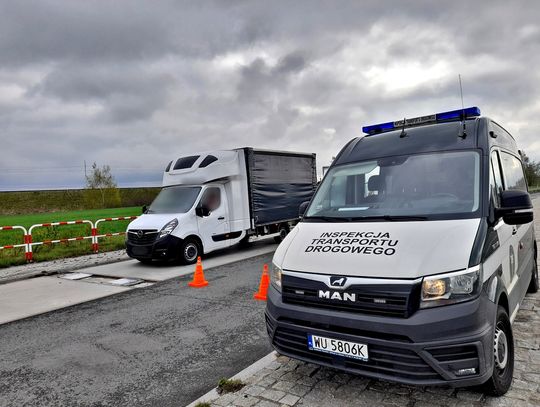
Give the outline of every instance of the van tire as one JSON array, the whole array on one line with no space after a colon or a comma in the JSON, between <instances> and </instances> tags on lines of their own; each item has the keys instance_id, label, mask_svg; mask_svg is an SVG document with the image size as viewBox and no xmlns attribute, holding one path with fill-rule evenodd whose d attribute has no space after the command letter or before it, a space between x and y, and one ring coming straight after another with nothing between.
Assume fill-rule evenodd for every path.
<instances>
[{"instance_id":1,"label":"van tire","mask_svg":"<svg viewBox=\"0 0 540 407\"><path fill-rule=\"evenodd\" d=\"M201 247L197 241L194 239L187 238L189 239L184 240L180 248L179 260L184 264L195 264L198 258L202 253Z\"/></svg>"},{"instance_id":2,"label":"van tire","mask_svg":"<svg viewBox=\"0 0 540 407\"><path fill-rule=\"evenodd\" d=\"M498 397L504 395L509 389L512 383L514 367L514 344L511 324L507 312L500 304L498 308L493 340L493 372L491 377L484 385L484 390L490 395Z\"/></svg>"},{"instance_id":3,"label":"van tire","mask_svg":"<svg viewBox=\"0 0 540 407\"><path fill-rule=\"evenodd\" d=\"M539 280L537 262L537 258L536 247L534 251L533 267L531 279L527 292L530 293L534 293L538 292L539 286Z\"/></svg>"}]
</instances>

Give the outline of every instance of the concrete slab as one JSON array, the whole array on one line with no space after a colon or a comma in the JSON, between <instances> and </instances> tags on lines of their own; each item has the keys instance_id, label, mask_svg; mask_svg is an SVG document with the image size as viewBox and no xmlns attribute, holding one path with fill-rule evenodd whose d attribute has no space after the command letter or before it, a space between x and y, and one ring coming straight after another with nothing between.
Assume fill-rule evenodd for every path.
<instances>
[{"instance_id":1,"label":"concrete slab","mask_svg":"<svg viewBox=\"0 0 540 407\"><path fill-rule=\"evenodd\" d=\"M182 276L193 273L194 269L193 265L184 266L176 265L162 265L156 264L146 265L134 260L92 267L84 269L85 273L102 276L124 278L137 278L154 282L167 280L176 277ZM265 254L274 252L278 245L272 241L262 241L254 242L251 247L244 249L235 248L225 251L210 254L203 259L203 266L205 270Z\"/></svg>"},{"instance_id":2,"label":"concrete slab","mask_svg":"<svg viewBox=\"0 0 540 407\"><path fill-rule=\"evenodd\" d=\"M86 283L82 281L74 281L53 277L41 277L37 278L14 282L9 284L0 285L0 325L13 321L73 305L119 293L133 289L126 287L117 287L109 285Z\"/></svg>"}]
</instances>

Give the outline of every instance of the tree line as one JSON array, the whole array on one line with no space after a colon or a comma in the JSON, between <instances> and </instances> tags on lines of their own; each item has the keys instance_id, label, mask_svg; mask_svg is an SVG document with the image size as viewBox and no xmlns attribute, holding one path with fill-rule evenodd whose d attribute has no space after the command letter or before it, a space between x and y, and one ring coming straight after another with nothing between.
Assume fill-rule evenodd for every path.
<instances>
[{"instance_id":1,"label":"tree line","mask_svg":"<svg viewBox=\"0 0 540 407\"><path fill-rule=\"evenodd\" d=\"M527 181L529 187L537 188L540 187L540 163L532 160L526 155L524 151L522 151L522 160L524 167L525 174Z\"/></svg>"}]
</instances>

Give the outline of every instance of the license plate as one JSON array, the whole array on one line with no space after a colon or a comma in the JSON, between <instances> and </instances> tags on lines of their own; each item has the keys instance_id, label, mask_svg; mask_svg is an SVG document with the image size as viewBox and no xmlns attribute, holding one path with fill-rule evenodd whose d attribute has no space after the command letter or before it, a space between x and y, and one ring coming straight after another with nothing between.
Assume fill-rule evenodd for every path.
<instances>
[{"instance_id":1,"label":"license plate","mask_svg":"<svg viewBox=\"0 0 540 407\"><path fill-rule=\"evenodd\" d=\"M329 338L309 334L307 335L308 341L308 346L310 350L322 352L367 361L368 359L368 346L365 344L356 343L337 339Z\"/></svg>"}]
</instances>

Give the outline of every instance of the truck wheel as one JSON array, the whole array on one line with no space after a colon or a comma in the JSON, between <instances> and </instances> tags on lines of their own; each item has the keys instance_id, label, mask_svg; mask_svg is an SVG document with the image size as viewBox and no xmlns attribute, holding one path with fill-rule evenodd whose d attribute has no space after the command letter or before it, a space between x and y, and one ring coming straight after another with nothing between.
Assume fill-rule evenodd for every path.
<instances>
[{"instance_id":1,"label":"truck wheel","mask_svg":"<svg viewBox=\"0 0 540 407\"><path fill-rule=\"evenodd\" d=\"M534 293L538 292L539 286L539 280L537 262L537 258L536 247L534 253L534 254L532 274L530 284L527 291L529 293Z\"/></svg>"},{"instance_id":2,"label":"truck wheel","mask_svg":"<svg viewBox=\"0 0 540 407\"><path fill-rule=\"evenodd\" d=\"M197 261L197 257L201 255L201 250L198 243L193 239L186 239L181 246L180 259L182 263L187 264L193 264Z\"/></svg>"},{"instance_id":3,"label":"truck wheel","mask_svg":"<svg viewBox=\"0 0 540 407\"><path fill-rule=\"evenodd\" d=\"M244 247L248 247L250 244L250 235L246 234L239 242L239 247L244 248Z\"/></svg>"},{"instance_id":4,"label":"truck wheel","mask_svg":"<svg viewBox=\"0 0 540 407\"><path fill-rule=\"evenodd\" d=\"M492 376L485 384L485 389L487 393L493 396L502 396L508 391L512 383L514 366L514 346L512 328L507 312L502 306L498 306L498 310L493 342L493 353L494 363Z\"/></svg>"},{"instance_id":5,"label":"truck wheel","mask_svg":"<svg viewBox=\"0 0 540 407\"><path fill-rule=\"evenodd\" d=\"M289 232L290 231L288 226L286 225L280 225L278 233L279 235L274 237L274 241L277 243L281 243L285 237L286 237Z\"/></svg>"}]
</instances>

